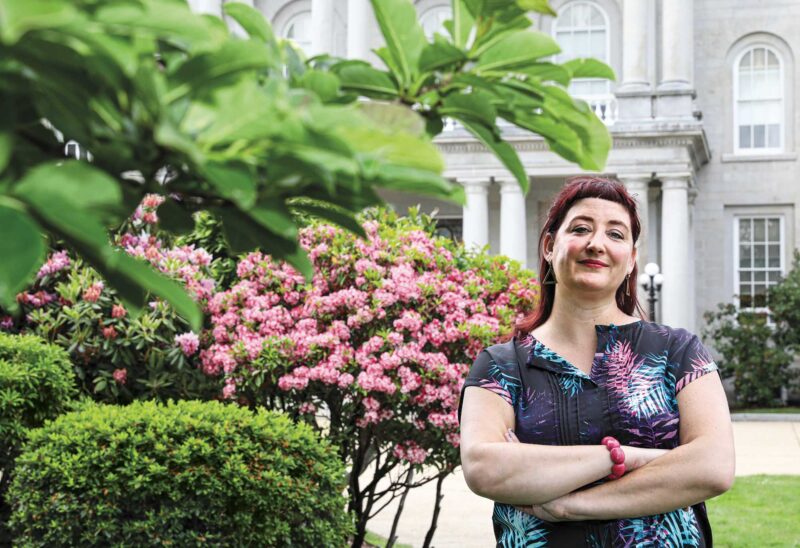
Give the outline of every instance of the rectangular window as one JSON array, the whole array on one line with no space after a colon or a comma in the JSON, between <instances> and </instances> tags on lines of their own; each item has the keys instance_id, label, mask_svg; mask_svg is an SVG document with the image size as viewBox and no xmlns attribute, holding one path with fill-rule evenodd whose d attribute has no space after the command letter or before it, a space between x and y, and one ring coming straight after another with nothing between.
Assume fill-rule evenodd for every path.
<instances>
[{"instance_id":1,"label":"rectangular window","mask_svg":"<svg viewBox=\"0 0 800 548\"><path fill-rule=\"evenodd\" d=\"M735 268L735 288L740 308L760 310L768 312L768 292L770 287L778 283L784 272L784 256L785 242L782 216L765 216L743 216L735 218L734 246Z\"/></svg>"}]
</instances>

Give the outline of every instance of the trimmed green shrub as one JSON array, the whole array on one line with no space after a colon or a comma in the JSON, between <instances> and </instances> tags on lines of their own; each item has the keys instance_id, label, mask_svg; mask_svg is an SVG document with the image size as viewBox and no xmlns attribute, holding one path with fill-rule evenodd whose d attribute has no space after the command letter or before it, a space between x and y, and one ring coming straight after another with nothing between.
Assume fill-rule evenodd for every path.
<instances>
[{"instance_id":1,"label":"trimmed green shrub","mask_svg":"<svg viewBox=\"0 0 800 548\"><path fill-rule=\"evenodd\" d=\"M179 546L344 546L352 524L344 509L344 469L332 447L318 439L308 425L295 425L282 414L213 402L183 401L175 403L137 402L125 407L88 403L33 432L17 462L17 469L8 494L12 512L10 524L17 546L140 546L157 544Z\"/></svg>"},{"instance_id":2,"label":"trimmed green shrub","mask_svg":"<svg viewBox=\"0 0 800 548\"><path fill-rule=\"evenodd\" d=\"M77 393L74 374L68 355L64 350L33 335L17 336L0 333L0 544L6 535L4 528L9 508L3 502L16 456L29 428L40 427L46 420L55 418L64 411Z\"/></svg>"}]
</instances>

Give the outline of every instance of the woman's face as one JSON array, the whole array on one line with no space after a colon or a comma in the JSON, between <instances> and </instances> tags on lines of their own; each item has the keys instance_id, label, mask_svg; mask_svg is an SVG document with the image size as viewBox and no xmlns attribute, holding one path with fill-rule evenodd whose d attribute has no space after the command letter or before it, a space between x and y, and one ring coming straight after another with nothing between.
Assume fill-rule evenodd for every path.
<instances>
[{"instance_id":1,"label":"woman's face","mask_svg":"<svg viewBox=\"0 0 800 548\"><path fill-rule=\"evenodd\" d=\"M545 236L545 257L550 261L559 285L563 289L597 292L609 292L612 298L625 278L633 269L636 258L629 213L625 207L618 203L598 198L585 198L574 203L554 237Z\"/></svg>"}]
</instances>

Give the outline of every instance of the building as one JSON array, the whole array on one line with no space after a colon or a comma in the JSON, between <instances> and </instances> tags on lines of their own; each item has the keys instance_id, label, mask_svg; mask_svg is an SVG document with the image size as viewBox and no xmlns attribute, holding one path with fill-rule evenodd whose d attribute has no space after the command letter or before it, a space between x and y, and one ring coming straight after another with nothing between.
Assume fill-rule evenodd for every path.
<instances>
[{"instance_id":1,"label":"building","mask_svg":"<svg viewBox=\"0 0 800 548\"><path fill-rule=\"evenodd\" d=\"M535 27L554 36L564 50L558 60L587 55L607 61L619 76L616 83L589 79L573 83L572 93L587 99L612 132L614 143L605 171L621 179L639 200L645 229L639 245L639 263L658 262L664 275L659 321L700 332L703 312L737 297L741 306L764 308L766 290L788 270L800 233L794 215L800 200L800 172L795 145L800 119L794 109L798 92L794 56L800 49L800 1L788 0L550 0L559 17L536 17ZM488 245L491 252L505 253L535 269L539 261L536 246L541 221L555 192L566 178L581 171L548 151L542 139L514 128L505 128L507 139L515 144L531 180L531 190L526 197L494 156L459 127L451 127L437 139L448 165L446 175L465 187L468 199L466 208L405 195L384 195L398 210L420 202L427 211L436 208L443 227L459 235L469 245ZM292 38L308 52L367 59L378 63L369 50L382 44L368 0L254 0L280 35ZM433 34L449 16L450 0L418 0L416 4L424 30ZM194 9L220 14L220 0L193 0Z\"/></svg>"}]
</instances>

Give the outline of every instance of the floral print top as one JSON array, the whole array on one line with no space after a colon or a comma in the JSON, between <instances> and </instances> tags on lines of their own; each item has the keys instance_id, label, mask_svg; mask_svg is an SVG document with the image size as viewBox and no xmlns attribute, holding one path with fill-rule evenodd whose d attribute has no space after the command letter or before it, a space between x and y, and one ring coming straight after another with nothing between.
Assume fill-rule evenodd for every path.
<instances>
[{"instance_id":1,"label":"floral print top","mask_svg":"<svg viewBox=\"0 0 800 548\"><path fill-rule=\"evenodd\" d=\"M586 374L530 336L491 347L479 354L463 387L479 386L499 395L515 409L515 433L521 442L556 445L598 444L605 435L613 435L624 445L670 449L679 445L679 417L676 395L692 381L718 368L697 337L682 329L675 329L654 323L641 321L621 326L596 326L598 343L590 374ZM616 520L548 523L505 504L495 503L493 517L497 546L506 548L547 546L564 547L591 546L636 547L711 546L711 533L703 503L663 514ZM530 469L535 474L535 462Z\"/></svg>"}]
</instances>

